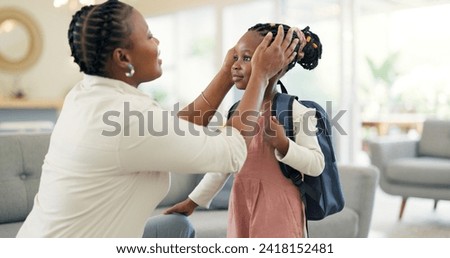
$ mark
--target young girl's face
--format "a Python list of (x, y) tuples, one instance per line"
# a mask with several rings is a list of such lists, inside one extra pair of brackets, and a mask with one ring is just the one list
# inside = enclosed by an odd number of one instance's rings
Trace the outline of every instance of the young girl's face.
[(234, 62), (232, 66), (231, 71), (233, 81), (238, 89), (246, 89), (251, 73), (251, 59), (255, 51), (258, 46), (262, 41), (263, 37), (258, 33), (254, 31), (248, 31), (242, 36), (238, 42), (235, 47)]

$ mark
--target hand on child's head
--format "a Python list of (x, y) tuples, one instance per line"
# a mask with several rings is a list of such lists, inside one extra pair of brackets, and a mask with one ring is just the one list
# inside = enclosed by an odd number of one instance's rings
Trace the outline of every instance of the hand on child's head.
[(223, 69), (228, 72), (230, 71), (232, 66), (234, 62), (235, 51), (235, 47), (231, 47), (233, 48), (229, 49), (226, 55), (222, 65), (222, 69)]
[(306, 45), (307, 43), (306, 38), (304, 34), (299, 28), (295, 27), (294, 30), (298, 36), (299, 38), (299, 43), (300, 45), (298, 50), (297, 59), (300, 60), (304, 57), (304, 54), (303, 49)]

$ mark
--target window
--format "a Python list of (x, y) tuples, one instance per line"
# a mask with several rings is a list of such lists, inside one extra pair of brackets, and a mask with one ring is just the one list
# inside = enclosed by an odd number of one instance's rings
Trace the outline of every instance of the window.
[(361, 65), (358, 70), (361, 82), (360, 97), (366, 104), (362, 109), (364, 119), (370, 119), (397, 115), (404, 117), (425, 117), (450, 118), (450, 73), (450, 63), (446, 57), (450, 56), (450, 36), (445, 28), (438, 24), (449, 24), (450, 4), (387, 12), (362, 17), (359, 28), (359, 45), (361, 49)]
[[(183, 105), (195, 99), (211, 80), (219, 68), (226, 53), (249, 27), (261, 22), (279, 22), (302, 28), (309, 26), (314, 33), (318, 34), (323, 44), (323, 52), (318, 67), (311, 71), (305, 70), (298, 66), (288, 72), (282, 80), (289, 92), (303, 99), (314, 100), (325, 107), (331, 103), (330, 116), (342, 111), (346, 112), (338, 122), (346, 134), (336, 134), (338, 159), (344, 162), (354, 161), (360, 151), (362, 138), (367, 137), (361, 127), (361, 122), (368, 119), (378, 119), (395, 114), (404, 119), (422, 119), (426, 117), (450, 118), (450, 69), (450, 63), (445, 57), (450, 55), (450, 35), (440, 25), (449, 23), (450, 4), (433, 5), (424, 1), (421, 8), (406, 1), (344, 1), (336, 0), (318, 1), (296, 0), (260, 0), (228, 5), (219, 1), (211, 1), (210, 5), (146, 19), (151, 29), (160, 42), (163, 61), (163, 75), (161, 79), (141, 86), (145, 90), (170, 107), (178, 101)], [(243, 93), (233, 88), (219, 111), (223, 114)]]
[(216, 73), (215, 60), (215, 48), (216, 43), (215, 20), (214, 9), (211, 7), (204, 7), (162, 16), (147, 18), (150, 29), (155, 37), (159, 39), (161, 53), (163, 74), (161, 78), (155, 81), (143, 84), (139, 87), (144, 91), (150, 94), (168, 108), (172, 107), (175, 103), (179, 102), (182, 107), (189, 102), (196, 98), (200, 93), (208, 84)]

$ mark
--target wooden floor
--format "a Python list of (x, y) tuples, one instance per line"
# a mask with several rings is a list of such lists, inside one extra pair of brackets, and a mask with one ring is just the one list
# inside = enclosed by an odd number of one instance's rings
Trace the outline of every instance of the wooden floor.
[(372, 218), (371, 229), (369, 233), (369, 238), (450, 238), (450, 201), (439, 201), (436, 210), (433, 209), (434, 203), (433, 199), (409, 198), (403, 214), (403, 218), (399, 221), (398, 218), (401, 202), (401, 197), (388, 195), (378, 188), (376, 193), (373, 217)]

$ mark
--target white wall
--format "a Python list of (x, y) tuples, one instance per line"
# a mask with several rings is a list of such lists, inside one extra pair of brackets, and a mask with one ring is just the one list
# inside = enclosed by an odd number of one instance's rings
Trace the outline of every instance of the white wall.
[[(67, 39), (67, 31), (73, 11), (66, 7), (62, 7), (57, 9), (53, 7), (53, 0), (0, 0), (0, 8), (11, 7), (19, 8), (29, 14), (39, 28), (43, 43), (42, 53), (38, 61), (30, 68), (23, 72), (16, 73), (0, 70), (0, 97), (8, 97), (15, 87), (23, 88), (28, 99), (58, 99), (63, 98), (73, 85), (82, 78), (76, 65), (71, 57)], [(155, 15), (192, 7), (215, 2), (210, 0), (192, 0), (188, 1), (182, 0), (153, 1), (141, 0), (123, 0), (135, 7), (145, 15)], [(225, 0), (220, 4), (231, 4), (239, 2), (245, 2), (250, 0)]]
[(151, 1), (145, 0), (124, 0), (122, 1), (132, 5), (142, 13), (149, 16), (160, 15), (178, 11), (186, 9), (198, 7), (208, 5), (221, 6), (225, 6), (240, 3), (249, 2), (254, 0), (195, 0), (155, 0)]
[(24, 72), (14, 73), (0, 70), (0, 95), (4, 97), (9, 95), (12, 90), (13, 85), (16, 81), (17, 86), (23, 88), (28, 99), (56, 99), (63, 98), (73, 85), (82, 77), (77, 66), (73, 62), (70, 53), (67, 37), (68, 26), (70, 22), (71, 14), (70, 10), (66, 8), (54, 9), (52, 0), (0, 0), (0, 8), (13, 7), (20, 9), (29, 14), (39, 28), (43, 43), (42, 46), (42, 53), (38, 61), (30, 68)]

